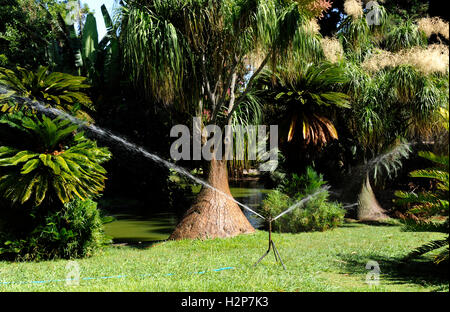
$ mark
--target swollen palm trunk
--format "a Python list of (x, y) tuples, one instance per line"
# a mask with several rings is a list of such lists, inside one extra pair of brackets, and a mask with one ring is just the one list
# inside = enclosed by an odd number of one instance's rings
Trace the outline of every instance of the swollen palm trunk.
[(358, 201), (359, 205), (358, 207), (357, 216), (358, 220), (363, 221), (378, 221), (389, 218), (385, 213), (386, 212), (379, 204), (376, 198), (370, 183), (369, 175), (367, 175), (364, 183), (361, 190)]
[[(204, 239), (222, 237), (231, 237), (241, 234), (254, 232), (254, 229), (245, 216), (238, 205), (229, 198), (209, 188), (203, 187), (197, 197), (196, 201), (193, 205), (186, 213), (171, 235), (169, 239), (177, 240), (182, 239)], [(231, 197), (232, 196), (229, 188), (226, 164), (226, 160), (212, 160), (209, 165), (208, 178), (208, 183)]]

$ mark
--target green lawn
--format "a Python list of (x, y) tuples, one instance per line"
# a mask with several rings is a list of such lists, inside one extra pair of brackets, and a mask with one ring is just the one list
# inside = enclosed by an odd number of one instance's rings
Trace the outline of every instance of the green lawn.
[[(321, 232), (294, 234), (274, 234), (274, 240), (287, 267), (286, 272), (274, 259), (273, 254), (267, 257), (255, 268), (252, 265), (267, 249), (267, 233), (262, 231), (234, 238), (203, 241), (171, 241), (148, 246), (135, 247), (127, 246), (106, 248), (94, 257), (78, 261), (81, 271), (81, 281), (79, 286), (66, 286), (64, 282), (5, 284), (4, 282), (55, 280), (66, 278), (66, 266), (68, 262), (63, 260), (34, 263), (22, 263), (0, 262), (0, 291), (288, 291), (449, 291), (448, 273), (438, 269), (426, 259), (405, 265), (395, 261), (412, 249), (432, 239), (443, 238), (442, 234), (425, 232), (421, 233), (403, 232), (399, 226), (385, 225), (368, 225), (348, 223), (336, 230)], [(368, 271), (365, 266), (368, 260), (378, 261), (381, 272), (379, 285), (369, 285), (364, 282)], [(126, 275), (126, 277), (105, 279), (82, 279), (104, 277)], [(234, 269), (211, 271), (211, 270), (232, 266)]]

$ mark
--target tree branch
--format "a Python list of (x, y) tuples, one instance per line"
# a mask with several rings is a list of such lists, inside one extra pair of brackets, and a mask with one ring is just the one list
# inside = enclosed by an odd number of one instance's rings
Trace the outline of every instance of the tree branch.
[(259, 74), (265, 66), (269, 60), (270, 56), (271, 56), (272, 52), (269, 52), (266, 56), (263, 61), (255, 72), (250, 78), (246, 88), (242, 95), (240, 96), (231, 110), (228, 115), (226, 123), (227, 124), (229, 123), (231, 119), (233, 114), (237, 108), (241, 103), (250, 90), (254, 81), (254, 80)]
[(205, 60), (205, 56), (203, 53), (202, 58), (202, 63), (201, 61), (202, 67), (202, 73), (206, 89), (207, 95), (208, 93), (208, 98), (210, 101), (213, 111), (215, 110), (216, 106), (216, 96), (211, 91), (211, 89), (208, 77), (206, 71)]
[(213, 119), (212, 117), (213, 122), (215, 122), (218, 114), (225, 101), (226, 95), (227, 90), (230, 88), (233, 80), (233, 77), (236, 73), (236, 69), (241, 60), (236, 57), (235, 58), (231, 67), (231, 71), (227, 81), (226, 85), (223, 86), (222, 94), (220, 98), (216, 107), (216, 109), (213, 113)]

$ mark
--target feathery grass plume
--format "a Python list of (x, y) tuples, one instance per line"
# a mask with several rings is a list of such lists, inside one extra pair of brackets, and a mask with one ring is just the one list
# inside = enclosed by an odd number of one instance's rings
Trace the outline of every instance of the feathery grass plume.
[(443, 73), (447, 73), (449, 68), (449, 50), (448, 46), (441, 44), (433, 44), (424, 49), (417, 47), (415, 47), (404, 53), (406, 58), (410, 64), (414, 66), (418, 69), (425, 74), (435, 73), (436, 72)]
[(306, 29), (315, 34), (319, 33), (320, 31), (320, 26), (317, 21), (317, 19), (312, 19), (308, 21), (308, 22), (305, 26)]
[(383, 50), (378, 50), (363, 62), (362, 66), (369, 71), (375, 72), (387, 67), (395, 67), (401, 65), (412, 65), (424, 74), (439, 73), (447, 73), (449, 68), (449, 51), (448, 46), (441, 44), (434, 44), (427, 47), (428, 48), (415, 47), (408, 49), (402, 50), (396, 53)]
[(357, 19), (363, 16), (363, 11), (362, 2), (359, 0), (346, 0), (344, 4), (344, 10), (347, 15), (351, 16), (355, 19)]
[(333, 63), (335, 63), (342, 59), (344, 52), (342, 46), (337, 38), (332, 38), (326, 37), (321, 40), (321, 45), (325, 56), (327, 60)]
[(367, 70), (371, 72), (376, 72), (386, 67), (392, 66), (393, 67), (397, 65), (397, 59), (396, 54), (392, 53), (392, 52), (380, 49), (375, 49), (371, 55), (369, 56), (371, 57), (366, 58), (362, 64), (362, 67)]
[(425, 33), (427, 37), (429, 37), (434, 34), (438, 35), (439, 34), (440, 34), (448, 40), (449, 38), (449, 23), (443, 20), (438, 17), (434, 17), (430, 18), (422, 18), (417, 21), (417, 26), (418, 24), (419, 29)]

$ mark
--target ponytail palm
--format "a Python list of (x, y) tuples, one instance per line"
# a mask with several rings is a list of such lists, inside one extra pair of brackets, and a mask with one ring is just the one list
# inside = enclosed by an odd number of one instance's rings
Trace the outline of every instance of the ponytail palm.
[(69, 202), (76, 198), (85, 199), (98, 194), (105, 188), (106, 170), (100, 165), (109, 159), (111, 155), (107, 149), (97, 147), (96, 143), (84, 137), (82, 133), (77, 133), (77, 126), (72, 125), (68, 120), (57, 119), (53, 120), (45, 116), (40, 117), (27, 117), (20, 113), (3, 116), (0, 122), (1, 128), (6, 127), (9, 133), (16, 133), (15, 138), (0, 148), (0, 195), (14, 203), (23, 204), (30, 201), (39, 206), (46, 198), (55, 196), (63, 203)]
[[(318, 1), (242, 0), (151, 0), (147, 1), (129, 1), (123, 10), (120, 36), (122, 42), (125, 69), (136, 89), (141, 91), (145, 97), (157, 100), (186, 115), (199, 116), (206, 110), (210, 112), (209, 122), (222, 127), (233, 123), (233, 118), (245, 117), (245, 112), (251, 110), (250, 105), (256, 104), (251, 99), (256, 79), (266, 66), (279, 64), (288, 60), (292, 50), (318, 50), (318, 45), (311, 47), (303, 41), (308, 35), (303, 27), (308, 20), (319, 15), (324, 10)], [(178, 225), (171, 237), (173, 239), (226, 237), (255, 231), (238, 206), (231, 199), (220, 200), (216, 193), (207, 187), (198, 194), (198, 199)], [(229, 190), (226, 161), (214, 159), (204, 166), (212, 186), (228, 194)], [(319, 9), (310, 10), (311, 4), (319, 4)]]

